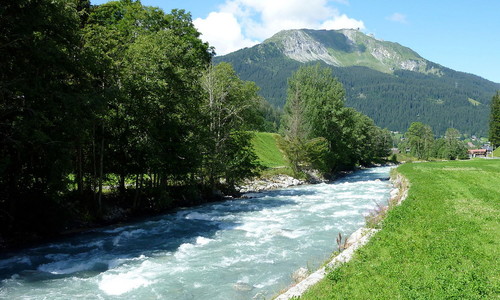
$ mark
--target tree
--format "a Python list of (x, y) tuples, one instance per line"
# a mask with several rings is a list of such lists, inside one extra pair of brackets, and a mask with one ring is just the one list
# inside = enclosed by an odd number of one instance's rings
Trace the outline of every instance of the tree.
[[(67, 177), (71, 171), (74, 145), (77, 136), (86, 134), (84, 128), (91, 104), (88, 100), (87, 71), (81, 60), (80, 20), (74, 1), (53, 0), (55, 1), (6, 1), (0, 10), (0, 188), (0, 220), (13, 219), (20, 226), (34, 226), (34, 230), (43, 230), (38, 221), (57, 211), (49, 209), (57, 205), (67, 188)], [(53, 218), (45, 223), (56, 222), (62, 218)], [(9, 226), (1, 225), (2, 230), (8, 230)]]
[(434, 137), (432, 130), (430, 126), (419, 122), (413, 122), (408, 129), (406, 136), (407, 140), (407, 144), (410, 149), (411, 154), (415, 156), (420, 159), (427, 159), (430, 157), (432, 145), (433, 145)]
[(493, 146), (495, 147), (499, 147), (500, 145), (500, 93), (498, 90), (496, 94), (493, 98), (492, 98), (490, 106), (491, 106), (490, 118), (489, 129), (489, 139)]
[[(310, 164), (311, 159), (303, 155), (307, 152), (305, 147), (309, 140), (317, 138), (324, 138), (329, 149), (322, 157), (325, 161), (319, 165), (327, 166), (330, 171), (340, 164), (343, 143), (342, 134), (342, 120), (344, 107), (343, 103), (345, 94), (341, 84), (333, 77), (330, 69), (316, 66), (303, 66), (293, 73), (288, 82), (288, 94), (282, 124), (282, 131), (288, 144), (286, 148), (293, 165), (297, 169), (300, 164)], [(313, 158), (318, 164), (317, 158)]]
[(203, 164), (204, 174), (212, 191), (215, 191), (223, 177), (230, 187), (243, 178), (251, 174), (256, 165), (254, 161), (256, 157), (250, 152), (254, 151), (249, 146), (251, 135), (242, 132), (248, 122), (254, 120), (252, 110), (259, 105), (260, 98), (257, 94), (259, 88), (252, 82), (241, 81), (229, 63), (222, 63), (215, 66), (210, 65), (203, 75), (201, 81), (205, 94), (202, 111), (207, 123), (205, 135)]
[(166, 14), (158, 8), (142, 6), (139, 1), (122, 0), (110, 2), (93, 8), (84, 29), (85, 50), (97, 60), (92, 71), (97, 98), (101, 99), (101, 105), (97, 107), (91, 146), (91, 176), (95, 193), (97, 180), (99, 200), (101, 196), (101, 185), (106, 174), (115, 173), (120, 177), (120, 191), (123, 196), (126, 176), (134, 176), (136, 181), (136, 203), (143, 189), (145, 174), (149, 174), (149, 186), (165, 195), (168, 184), (173, 182), (185, 184), (192, 179), (201, 162), (199, 145), (200, 129), (200, 110), (202, 91), (198, 81), (203, 71), (210, 61), (212, 53), (208, 45), (199, 39), (200, 35), (192, 23), (190, 14), (180, 10), (173, 10), (171, 14)]
[(436, 158), (449, 159), (449, 160), (462, 159), (467, 157), (467, 149), (464, 143), (461, 141), (459, 139), (461, 135), (457, 129), (453, 128), (448, 128), (444, 137), (436, 140), (434, 142), (431, 156)]
[(305, 101), (302, 96), (301, 92), (300, 81), (291, 79), (289, 82), (288, 95), (284, 110), (284, 114), (281, 123), (281, 130), (284, 136), (284, 143), (282, 146), (291, 164), (292, 168), (295, 173), (301, 173), (301, 165), (303, 165), (307, 159), (305, 145), (310, 130), (309, 125), (306, 121), (304, 114), (305, 108)]
[(304, 66), (298, 69), (290, 78), (288, 82), (288, 94), (283, 117), (281, 130), (284, 135), (285, 142), (283, 147), (295, 171), (299, 172), (310, 167), (317, 168), (324, 172), (328, 172), (351, 168), (358, 164), (367, 165), (382, 157), (387, 157), (391, 142), (390, 135), (387, 130), (382, 130), (375, 125), (373, 120), (351, 108), (344, 107), (345, 92), (341, 84), (333, 77), (330, 69), (317, 66)]
[(467, 151), (464, 143), (459, 140), (461, 134), (457, 129), (453, 128), (447, 128), (445, 135), (445, 140), (446, 150), (443, 158), (454, 160), (456, 159), (463, 158), (466, 154)]

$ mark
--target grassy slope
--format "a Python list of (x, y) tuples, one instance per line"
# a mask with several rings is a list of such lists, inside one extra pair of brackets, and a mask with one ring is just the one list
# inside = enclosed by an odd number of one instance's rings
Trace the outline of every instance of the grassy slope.
[(496, 157), (500, 157), (500, 147), (496, 148), (498, 149), (495, 149), (494, 153), (493, 151), (493, 156)]
[(252, 142), (255, 152), (258, 157), (260, 162), (264, 167), (268, 168), (272, 168), (288, 166), (288, 164), (285, 158), (277, 145), (277, 141), (280, 137), (278, 134), (274, 133), (258, 132), (254, 132), (254, 137), (252, 138)]
[(500, 254), (500, 160), (473, 160), (471, 161), (420, 163), (402, 165), (397, 169), (410, 180), (411, 186), (408, 197), (402, 205), (393, 209), (384, 222), (383, 229), (363, 248), (359, 251), (351, 262), (332, 272), (320, 283), (312, 288), (302, 299), (500, 299), (500, 265), (498, 261)]

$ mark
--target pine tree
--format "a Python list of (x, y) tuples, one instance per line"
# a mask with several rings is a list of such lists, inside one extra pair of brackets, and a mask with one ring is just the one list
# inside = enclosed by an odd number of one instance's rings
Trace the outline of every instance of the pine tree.
[(496, 94), (492, 99), (491, 104), (491, 109), (489, 129), (489, 139), (493, 146), (495, 147), (499, 147), (500, 145), (500, 93), (498, 90)]

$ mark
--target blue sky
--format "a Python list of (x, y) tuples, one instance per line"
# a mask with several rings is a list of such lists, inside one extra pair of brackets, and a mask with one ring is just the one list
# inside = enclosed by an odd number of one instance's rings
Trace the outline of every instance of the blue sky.
[[(500, 0), (421, 0), (417, 1), (399, 0), (175, 0), (141, 0), (144, 5), (161, 7), (166, 13), (177, 7), (191, 12), (195, 24), (205, 40), (215, 47), (218, 54), (224, 54), (245, 47), (251, 46), (271, 36), (280, 30), (302, 28), (321, 29), (360, 28), (363, 32), (372, 34), (379, 39), (395, 42), (411, 48), (424, 58), (456, 70), (475, 74), (490, 80), (500, 83)], [(93, 0), (91, 4), (101, 4), (109, 1)]]

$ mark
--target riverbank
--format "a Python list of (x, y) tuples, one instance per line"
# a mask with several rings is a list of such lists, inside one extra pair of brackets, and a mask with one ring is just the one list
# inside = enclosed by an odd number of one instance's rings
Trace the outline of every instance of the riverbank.
[(353, 257), (358, 249), (364, 246), (380, 229), (375, 227), (379, 227), (386, 216), (389, 210), (395, 206), (399, 205), (408, 197), (409, 184), (406, 178), (396, 172), (390, 178), (395, 189), (391, 190), (390, 197), (385, 205), (380, 205), (366, 217), (366, 226), (360, 228), (343, 241), (341, 235), (337, 241), (340, 252), (330, 260), (322, 267), (316, 271), (300, 279), (301, 280), (284, 292), (275, 298), (275, 300), (284, 300), (295, 299), (303, 295), (306, 291), (325, 278), (329, 272), (339, 267), (343, 264), (349, 262)]
[(411, 185), (408, 196), (403, 205), (393, 208), (383, 222), (383, 229), (374, 236), (369, 243), (358, 251), (350, 262), (328, 273), (324, 279), (305, 293), (300, 299), (410, 299), (414, 298), (431, 299), (459, 298), (464, 299), (491, 299), (500, 297), (499, 265), (495, 262), (500, 255), (500, 175), (500, 160), (473, 160), (411, 164), (401, 165), (397, 170), (408, 179)]
[[(239, 196), (228, 196), (218, 193), (216, 197), (201, 199), (194, 201), (187, 201), (184, 199), (172, 202), (171, 206), (165, 209), (154, 209), (134, 210), (128, 206), (118, 204), (128, 202), (132, 203), (132, 199), (116, 201), (116, 199), (109, 202), (105, 200), (103, 202), (106, 208), (103, 215), (98, 219), (87, 219), (84, 213), (76, 213), (71, 217), (72, 221), (64, 227), (47, 235), (43, 235), (32, 233), (17, 234), (7, 238), (0, 236), (0, 253), (10, 252), (44, 243), (55, 241), (85, 232), (93, 229), (111, 225), (124, 224), (141, 220), (146, 218), (173, 212), (181, 208), (198, 206), (210, 202), (215, 202), (235, 199)], [(353, 172), (354, 171), (347, 171), (339, 172), (331, 176), (330, 180), (323, 177), (318, 171), (310, 170), (305, 175), (308, 179), (299, 179), (285, 174), (267, 175), (251, 178), (246, 180), (240, 185), (236, 187), (236, 194), (241, 196), (245, 193), (260, 192), (279, 189), (306, 184), (315, 184), (337, 180)], [(372, 167), (379, 167), (382, 165), (375, 165)]]
[[(71, 223), (58, 231), (48, 235), (42, 235), (31, 233), (20, 234), (7, 238), (3, 238), (0, 234), (0, 253), (28, 247), (47, 242), (55, 241), (62, 238), (66, 238), (75, 235), (100, 227), (127, 223), (137, 221), (146, 218), (173, 212), (181, 208), (197, 206), (206, 203), (237, 199), (238, 197), (225, 195), (221, 192), (217, 192), (215, 197), (202, 199), (195, 201), (173, 201), (171, 207), (164, 209), (134, 210), (129, 207), (115, 204), (104, 201), (106, 208), (102, 216), (98, 219), (91, 219), (79, 218), (76, 213)], [(236, 187), (236, 191), (238, 195), (251, 192), (263, 192), (269, 190), (281, 189), (297, 185), (317, 183), (325, 181), (314, 172), (314, 180), (307, 181), (302, 179), (298, 179), (285, 174), (257, 177), (245, 180), (241, 185)], [(120, 203), (127, 202), (122, 200)]]

